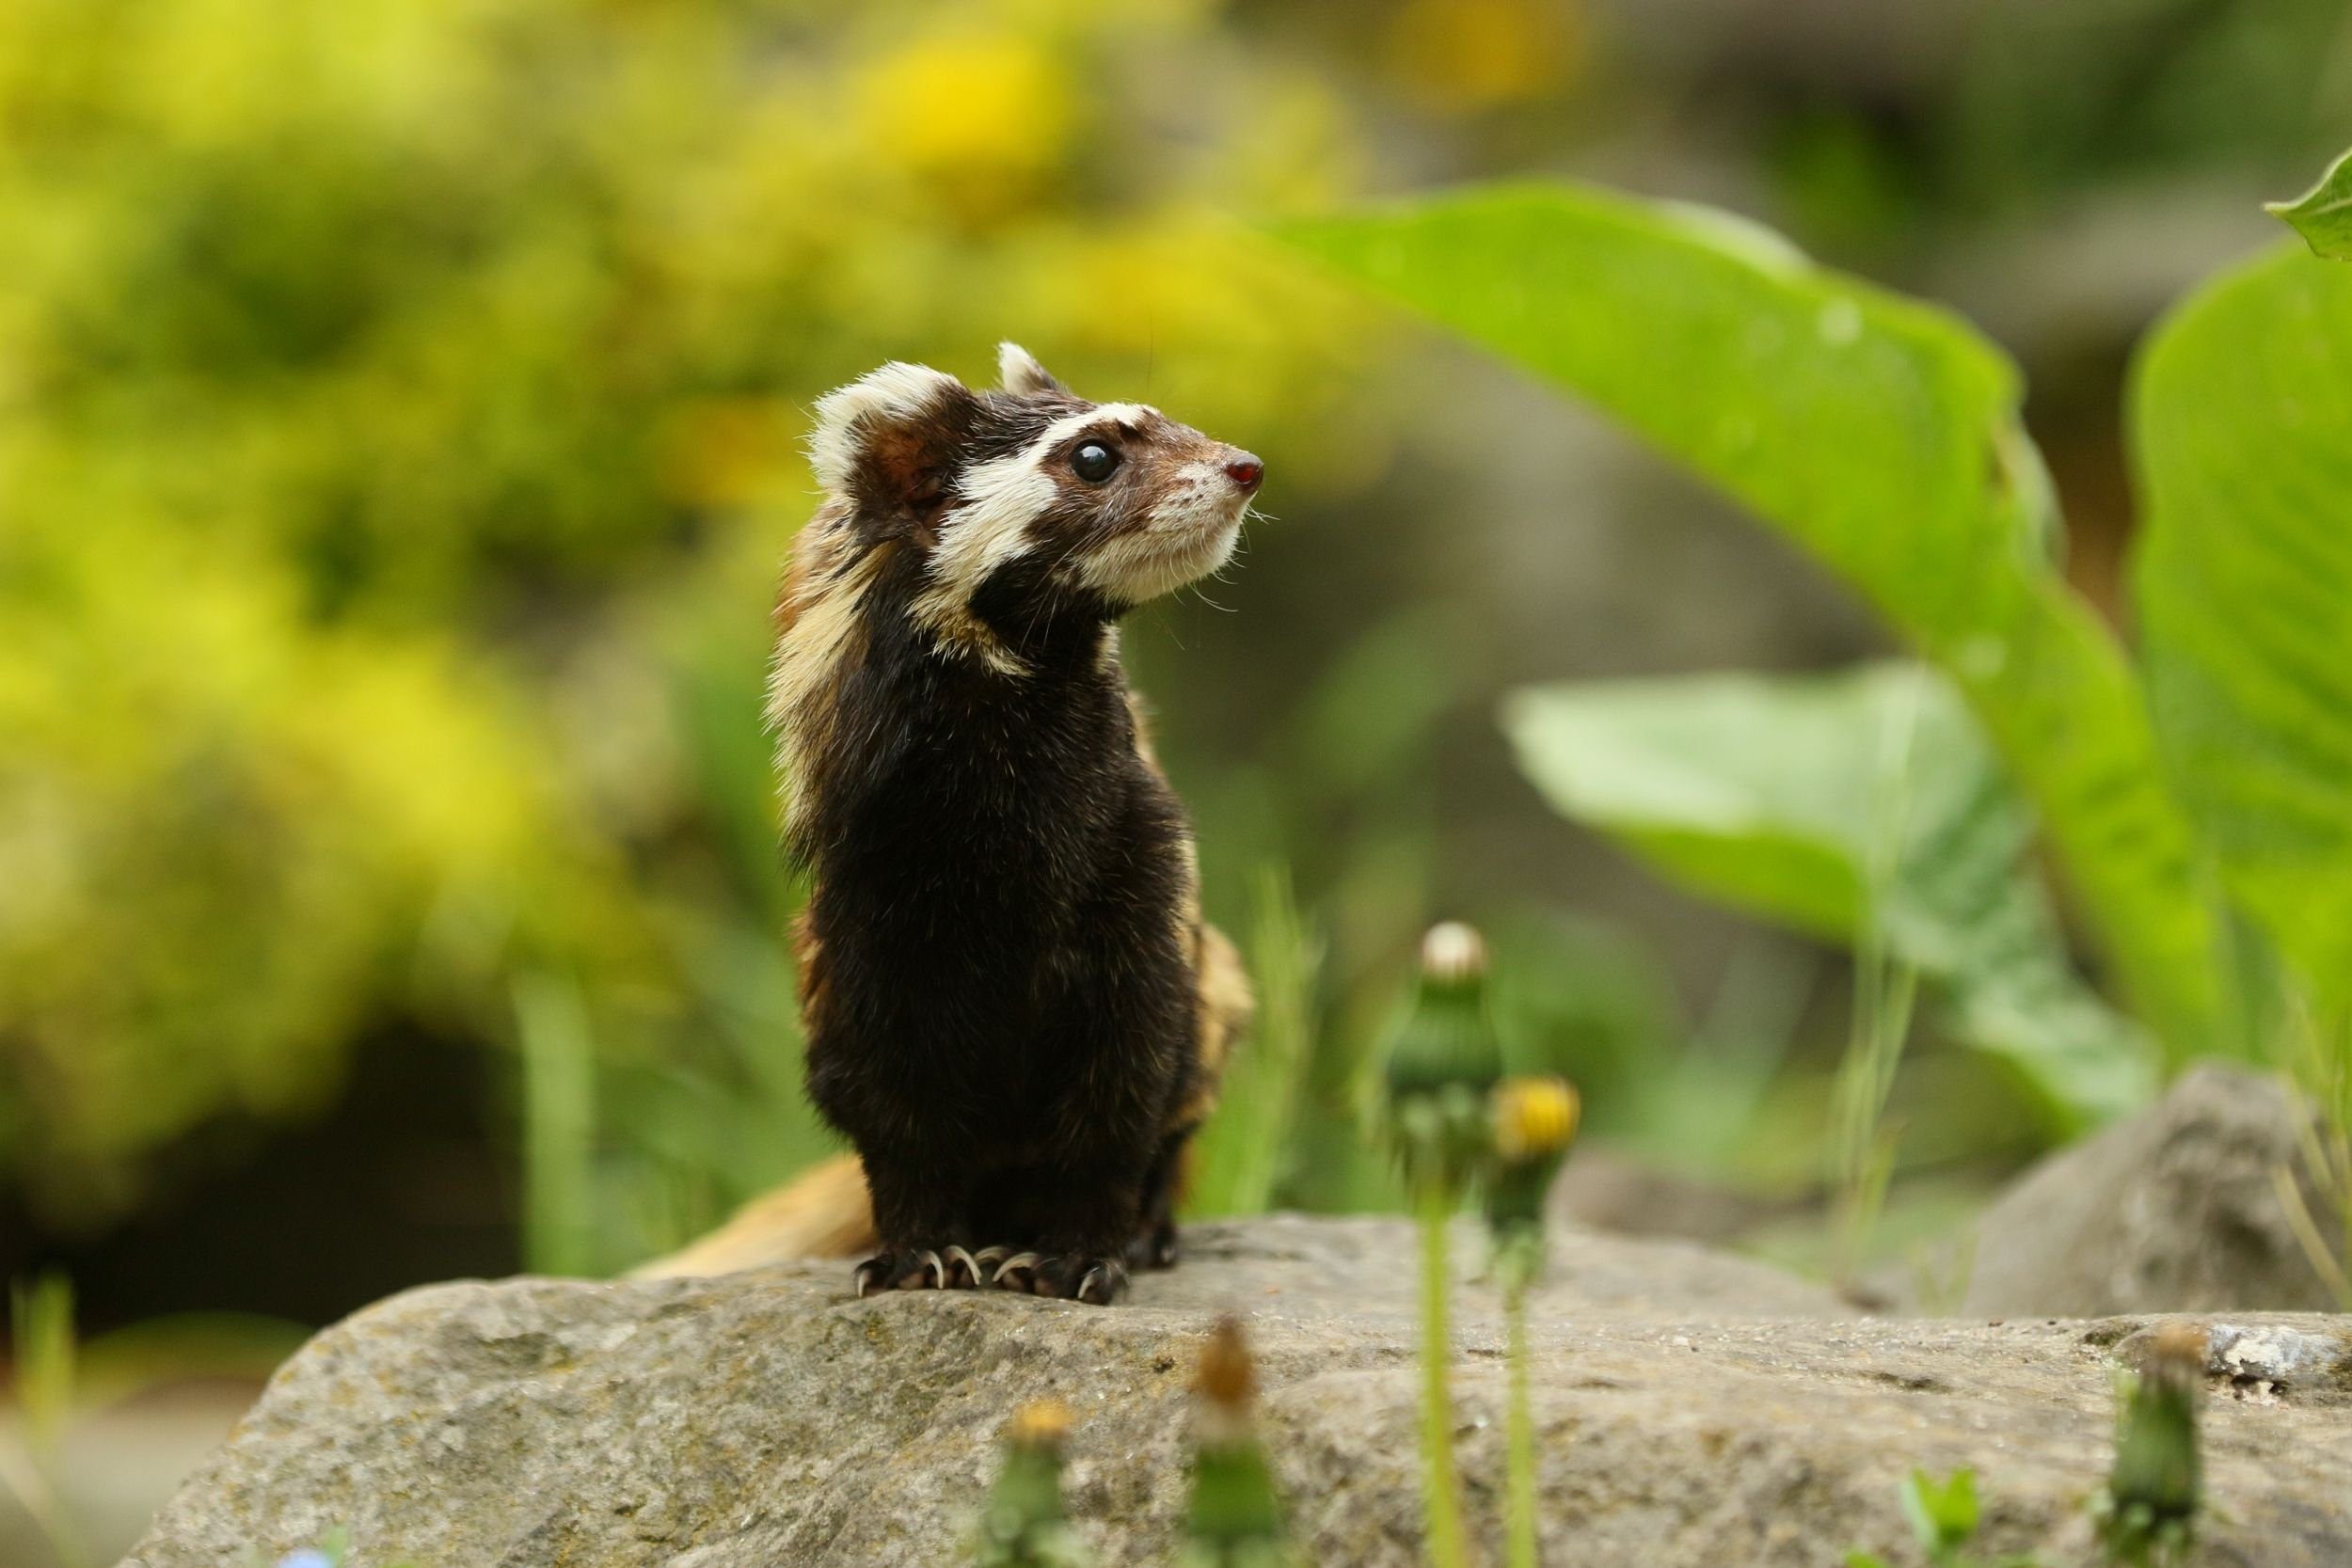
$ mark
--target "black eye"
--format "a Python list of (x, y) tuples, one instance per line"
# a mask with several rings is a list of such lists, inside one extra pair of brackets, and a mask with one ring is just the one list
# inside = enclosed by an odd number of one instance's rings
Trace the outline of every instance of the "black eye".
[(1120, 467), (1120, 459), (1119, 452), (1103, 443), (1090, 441), (1080, 445), (1072, 455), (1071, 464), (1073, 472), (1081, 479), (1090, 483), (1102, 483)]

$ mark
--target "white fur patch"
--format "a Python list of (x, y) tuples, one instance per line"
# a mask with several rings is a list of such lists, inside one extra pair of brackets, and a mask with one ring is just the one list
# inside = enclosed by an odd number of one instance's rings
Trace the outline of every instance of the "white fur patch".
[(847, 489), (859, 448), (859, 425), (868, 421), (902, 420), (918, 416), (946, 390), (961, 385), (952, 377), (925, 366), (893, 361), (820, 398), (816, 406), (817, 420), (807, 440), (811, 464), (820, 486), (830, 494)]
[(1147, 420), (1161, 417), (1159, 410), (1151, 405), (1134, 403), (1114, 403), (1096, 405), (1083, 420), (1075, 416), (1057, 423), (1056, 429), (1070, 426), (1062, 433), (1067, 435), (1091, 421), (1108, 419), (1127, 429), (1136, 430)]
[(1154, 411), (1141, 404), (1119, 404), (1093, 407), (1056, 420), (1017, 453), (966, 468), (958, 485), (965, 499), (941, 518), (939, 542), (928, 560), (929, 585), (914, 603), (914, 617), (946, 640), (971, 647), (993, 668), (1005, 673), (1023, 673), (1026, 667), (971, 617), (969, 601), (992, 574), (1039, 545), (1029, 526), (1057, 499), (1058, 486), (1043, 467), (1055, 449), (1077, 434), (1107, 420), (1132, 429)]
[(945, 640), (972, 645), (991, 666), (1006, 673), (1021, 673), (1025, 667), (971, 617), (971, 597), (992, 573), (1034, 546), (1028, 525), (1053, 503), (1057, 490), (1027, 451), (967, 468), (959, 484), (967, 499), (942, 519), (939, 542), (928, 560), (929, 585), (914, 603), (913, 616)]
[[(861, 603), (877, 573), (878, 556), (868, 553), (837, 580), (823, 580), (779, 639), (769, 681), (767, 717), (777, 733), (784, 821), (787, 833), (798, 826), (808, 791), (808, 759), (831, 717), (818, 710), (823, 696), (833, 689), (837, 669), (859, 626)], [(816, 564), (820, 571), (829, 568), (834, 539), (823, 536), (807, 542), (821, 553)]]

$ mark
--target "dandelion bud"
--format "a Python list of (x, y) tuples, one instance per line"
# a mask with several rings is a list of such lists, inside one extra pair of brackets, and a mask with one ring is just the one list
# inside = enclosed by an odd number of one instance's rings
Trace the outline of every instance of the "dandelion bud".
[(1066, 1521), (1061, 1494), (1061, 1468), (1073, 1418), (1067, 1406), (1046, 1399), (1022, 1405), (1005, 1428), (1005, 1464), (983, 1513), (976, 1560), (985, 1568), (1083, 1568), (1087, 1560)]
[(1255, 1433), (1252, 1412), (1256, 1376), (1240, 1321), (1228, 1316), (1217, 1323), (1202, 1354), (1197, 1378), (1193, 1492), (1184, 1560), (1187, 1568), (1275, 1568), (1295, 1562), (1288, 1547), (1279, 1500), (1267, 1459)]
[(1449, 1200), (1456, 1199), (1485, 1164), (1491, 1144), (1484, 1098), (1503, 1070), (1501, 1044), (1488, 1004), (1486, 955), (1483, 939), (1468, 926), (1451, 923), (1433, 927), (1423, 941), (1420, 978), (1410, 1006), (1391, 1038), (1386, 1059), (1389, 1131), (1411, 1186), (1431, 1186)]
[(2202, 1327), (2176, 1323), (2160, 1326), (2137, 1375), (2127, 1381), (2119, 1422), (2115, 1460), (2102, 1502), (2102, 1534), (2115, 1559), (2125, 1563), (2144, 1564), (2159, 1554), (2175, 1551), (2189, 1541), (2202, 1495), (2197, 1414), (2204, 1389), (2207, 1339)]

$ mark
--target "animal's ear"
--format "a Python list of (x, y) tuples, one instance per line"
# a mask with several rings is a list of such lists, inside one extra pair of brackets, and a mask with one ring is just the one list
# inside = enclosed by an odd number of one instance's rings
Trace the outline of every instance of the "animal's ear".
[(1022, 346), (1009, 341), (1000, 343), (998, 350), (998, 367), (1001, 385), (1005, 391), (1021, 396), (1046, 394), (1068, 395), (1068, 389)]
[(898, 526), (928, 527), (941, 509), (979, 411), (978, 398), (955, 378), (925, 367), (893, 362), (819, 399), (809, 444), (812, 466), (824, 491), (851, 499), (858, 515), (888, 532)]

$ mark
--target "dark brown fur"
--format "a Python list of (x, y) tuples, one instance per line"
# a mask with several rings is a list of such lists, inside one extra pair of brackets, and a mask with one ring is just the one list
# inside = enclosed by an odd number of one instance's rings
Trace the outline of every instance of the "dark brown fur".
[[(976, 392), (933, 372), (892, 366), (826, 400), (813, 450), (830, 496), (801, 539), (780, 600), (773, 712), (780, 730), (789, 850), (813, 872), (812, 897), (796, 931), (812, 1100), (858, 1148), (879, 1249), (858, 1271), (859, 1288), (995, 1283), (1100, 1301), (1118, 1293), (1128, 1263), (1172, 1260), (1174, 1197), (1187, 1141), (1212, 1105), (1228, 1048), (1249, 1016), (1248, 990), (1231, 944), (1201, 922), (1190, 828), (1152, 752), (1118, 659), (1116, 621), (1129, 607), (1221, 562), (1260, 472), (1255, 460), (1145, 408), (1085, 404), (1009, 348), (1006, 391)], [(754, 1254), (760, 1225), (843, 1234), (839, 1214), (815, 1215), (786, 1195), (700, 1250), (702, 1265)], [(1075, 455), (1089, 443), (1116, 447), (1119, 465), (1106, 479), (1085, 478)]]

